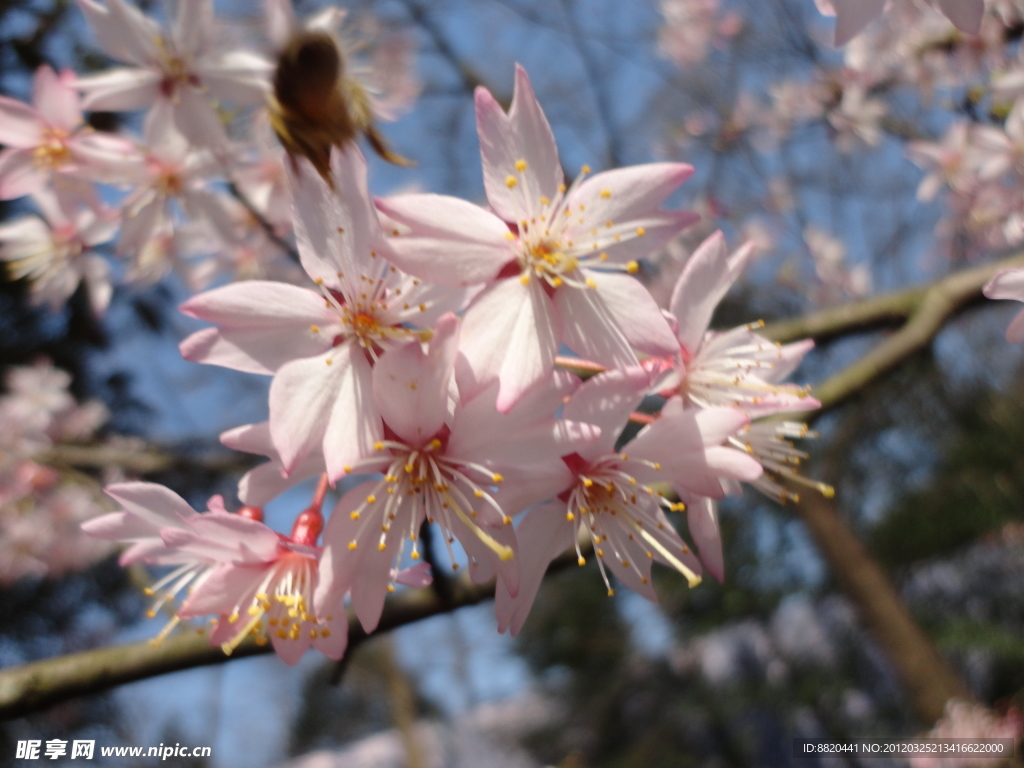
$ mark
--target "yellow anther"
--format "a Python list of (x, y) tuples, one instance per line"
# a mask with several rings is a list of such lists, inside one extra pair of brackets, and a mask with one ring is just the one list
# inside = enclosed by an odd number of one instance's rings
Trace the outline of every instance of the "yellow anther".
[(349, 542), (348, 547), (349, 551), (358, 549), (357, 548), (357, 541), (353, 540)]
[(520, 276), (520, 281), (522, 285), (527, 285), (530, 280), (529, 274), (524, 272)]
[(575, 520), (575, 516), (572, 511), (568, 511), (566, 517), (567, 521), (571, 522)]
[(515, 240), (515, 236), (514, 234), (510, 232), (506, 232), (504, 235), (505, 239), (506, 239), (510, 241), (514, 241)]
[(378, 545), (378, 550), (383, 552), (386, 548), (386, 543), (382, 541)]
[(511, 189), (515, 187), (518, 183), (517, 179), (514, 176), (510, 175), (506, 177), (505, 182), (507, 188)]
[(563, 284), (563, 280), (559, 277), (555, 277), (551, 282), (552, 286), (556, 288), (561, 286)]
[(541, 196), (540, 201), (542, 205), (546, 206), (550, 204), (550, 200), (546, 197), (545, 196)]
[(313, 281), (318, 285), (322, 285), (324, 282), (322, 278), (317, 278)]
[(611, 197), (611, 191), (607, 189), (603, 189), (600, 193), (600, 197), (604, 199), (607, 199)]
[(434, 437), (427, 446), (428, 450), (436, 450), (441, 447), (442, 444), (440, 440)]
[(478, 489), (473, 492), (475, 497), (478, 498), (482, 498), (484, 495), (484, 493)]
[(528, 166), (526, 161), (524, 159), (520, 159), (516, 161), (515, 166), (516, 171), (521, 173), (526, 170)]
[(419, 559), (420, 557), (419, 553), (418, 552), (414, 550), (411, 554), (411, 558), (414, 559)]
[(579, 556), (577, 561), (579, 566), (584, 566), (586, 562), (585, 558), (583, 556)]
[(374, 443), (374, 450), (378, 451), (383, 450), (385, 446), (383, 442), (378, 441)]
[(350, 513), (350, 519), (353, 520), (358, 520), (360, 517), (360, 512), (358, 511), (354, 511)]
[(582, 166), (581, 171), (582, 174), (588, 174), (592, 171), (591, 170), (590, 166), (586, 164)]
[(493, 475), (492, 473), (492, 481), (496, 483), (501, 483), (504, 479), (502, 475), (498, 473), (494, 473)]
[(590, 487), (594, 484), (592, 479), (588, 478), (583, 478), (583, 482), (584, 486), (588, 488)]
[(331, 365), (333, 364), (333, 360), (330, 358), (329, 358), (325, 360), (326, 365), (330, 366)]
[(627, 263), (626, 267), (626, 271), (630, 274), (636, 274), (639, 270), (639, 266), (638, 262), (634, 260)]
[(315, 334), (315, 333), (319, 333), (320, 329), (319, 326), (315, 325), (311, 325), (310, 328), (311, 332)]
[(643, 236), (647, 233), (646, 232), (645, 228), (641, 227), (637, 227), (636, 232), (637, 236)]
[(596, 282), (592, 278), (588, 277), (585, 282), (585, 283), (588, 288), (595, 289), (598, 287)]
[(387, 584), (387, 591), (390, 592), (394, 592), (395, 590), (395, 586), (391, 584)]
[(607, 594), (610, 597), (614, 596), (615, 592), (614, 589), (610, 588), (609, 587)]
[(369, 504), (374, 504), (376, 501), (376, 496), (372, 494), (366, 497), (366, 503)]
[(228, 622), (230, 623), (234, 623), (238, 621), (239, 619), (239, 615), (237, 611), (234, 611), (228, 618)]

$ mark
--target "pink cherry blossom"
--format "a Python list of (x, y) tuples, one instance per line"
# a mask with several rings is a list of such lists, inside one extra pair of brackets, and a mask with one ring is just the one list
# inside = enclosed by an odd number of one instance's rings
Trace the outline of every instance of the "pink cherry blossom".
[(750, 324), (720, 333), (710, 332), (708, 328), (714, 310), (753, 255), (753, 245), (749, 242), (730, 257), (722, 232), (715, 232), (692, 254), (677, 282), (671, 298), (670, 311), (677, 323), (678, 353), (673, 357), (644, 361), (648, 368), (661, 374), (657, 387), (664, 392), (678, 391), (690, 404), (698, 407), (729, 406), (740, 408), (752, 416), (784, 411), (816, 409), (821, 405), (804, 388), (781, 382), (797, 365), (814, 344), (810, 341), (786, 345), (775, 344), (755, 333), (761, 324)]
[(435, 195), (404, 195), (378, 201), (382, 211), (408, 229), (392, 239), (393, 259), (402, 269), (425, 279), (448, 285), (488, 284), (466, 311), (462, 347), (467, 369), (477, 390), (499, 380), (498, 409), (506, 410), (550, 371), (560, 343), (577, 353), (610, 368), (637, 364), (634, 349), (650, 354), (665, 354), (675, 347), (669, 329), (646, 289), (630, 275), (638, 270), (637, 260), (648, 256), (697, 219), (691, 212), (660, 210), (661, 204), (693, 171), (685, 164), (661, 163), (603, 172), (587, 179), (587, 167), (566, 190), (553, 136), (524, 69), (517, 67), (515, 93), (508, 115), (488, 91), (477, 89), (476, 103), (486, 191), (493, 213), (458, 199)]
[(16, 279), (24, 278), (29, 280), (33, 303), (47, 303), (56, 312), (71, 295), (83, 280), (86, 284), (92, 309), (98, 315), (104, 313), (113, 292), (109, 280), (109, 267), (105, 259), (93, 251), (93, 247), (111, 239), (117, 230), (117, 224), (102, 217), (89, 207), (71, 208), (70, 202), (45, 190), (32, 196), (45, 218), (29, 214), (0, 226), (0, 259), (7, 262), (10, 275)]
[(724, 408), (684, 411), (676, 397), (661, 417), (645, 428), (618, 453), (614, 446), (631, 412), (638, 405), (651, 382), (646, 371), (637, 368), (602, 373), (587, 381), (569, 400), (564, 409), (565, 418), (593, 424), (602, 430), (599, 439), (562, 458), (572, 477), (554, 499), (529, 511), (517, 531), (521, 556), (519, 594), (512, 593), (499, 582), (495, 596), (500, 631), (509, 628), (516, 635), (525, 620), (549, 562), (575, 544), (579, 565), (586, 563), (579, 545), (581, 534), (590, 537), (608, 593), (613, 594), (608, 572), (647, 599), (657, 599), (650, 583), (651, 564), (656, 560), (682, 573), (693, 587), (700, 581), (700, 564), (663, 513), (665, 509), (678, 510), (684, 505), (671, 503), (653, 490), (648, 483), (669, 482), (685, 491), (723, 496), (722, 479), (756, 479), (762, 467), (740, 451), (722, 444), (749, 420), (740, 410)]
[(335, 152), (332, 160), (337, 189), (333, 189), (305, 164), (292, 177), (296, 239), (303, 267), (320, 290), (264, 281), (239, 282), (195, 296), (181, 305), (182, 312), (220, 326), (199, 331), (182, 342), (181, 351), (185, 359), (274, 376), (270, 391), (270, 436), (287, 473), (293, 473), (311, 453), (322, 451), (332, 481), (345, 474), (344, 467), (370, 454), (384, 434), (372, 393), (372, 364), (381, 351), (408, 340), (429, 338), (428, 326), (446, 309), (458, 309), (463, 299), (450, 290), (426, 285), (399, 272), (382, 257), (388, 249), (367, 190), (365, 159), (354, 146), (343, 152)]
[(176, 17), (168, 31), (124, 0), (77, 0), (100, 46), (107, 54), (130, 65), (98, 74), (78, 78), (76, 87), (85, 94), (83, 105), (86, 109), (120, 111), (146, 109), (162, 103), (168, 106), (178, 128), (191, 142), (220, 151), (226, 149), (227, 135), (210, 97), (241, 107), (261, 104), (269, 90), (271, 63), (252, 53), (240, 50), (224, 50), (218, 43), (212, 0), (184, 0), (178, 4)]
[(111, 167), (119, 162), (121, 157), (134, 151), (131, 143), (118, 137), (93, 131), (83, 121), (77, 93), (72, 87), (75, 75), (69, 70), (58, 74), (45, 64), (36, 71), (33, 81), (33, 106), (0, 95), (0, 142), (7, 147), (0, 153), (0, 199), (11, 199), (43, 191), (56, 172), (62, 175), (64, 185), (76, 180), (109, 178)]
[(190, 246), (176, 237), (176, 207), (180, 207), (192, 226), (207, 225), (214, 235), (226, 241), (233, 236), (236, 227), (230, 211), (238, 203), (210, 188), (208, 182), (221, 166), (209, 151), (192, 147), (173, 123), (169, 104), (158, 104), (146, 120), (146, 149), (124, 165), (124, 173), (134, 188), (121, 205), (121, 230), (117, 252), (131, 255), (133, 262), (127, 279), (143, 283), (156, 282), (178, 263), (178, 248), (188, 251)]
[(290, 538), (281, 536), (259, 521), (228, 513), (214, 512), (191, 519), (186, 528), (167, 528), (162, 532), (168, 548), (177, 553), (208, 558), (217, 564), (216, 570), (195, 587), (178, 612), (180, 618), (193, 618), (213, 614), (220, 616), (210, 640), (229, 654), (250, 634), (256, 635), (257, 642), (268, 637), (278, 655), (289, 665), (294, 665), (311, 646), (333, 659), (341, 659), (347, 646), (347, 616), (340, 602), (324, 614), (313, 614), (313, 595), (319, 583), (319, 549), (315, 546), (322, 524), (317, 501), (297, 517)]
[(914, 162), (928, 171), (918, 187), (917, 194), (918, 200), (931, 201), (943, 186), (948, 186), (955, 190), (964, 191), (972, 185), (974, 174), (968, 164), (970, 141), (970, 131), (968, 123), (954, 123), (948, 130), (940, 142), (913, 141), (908, 146), (908, 155)]
[(246, 425), (229, 430), (220, 435), (220, 441), (230, 449), (266, 456), (271, 460), (245, 473), (238, 483), (238, 495), (243, 503), (255, 506), (263, 506), (289, 488), (327, 471), (322, 452), (312, 452), (289, 473), (285, 474), (283, 463), (271, 440), (269, 421), (258, 424)]
[(573, 383), (573, 377), (563, 373), (530, 393), (507, 415), (494, 410), (494, 387), (467, 399), (459, 395), (449, 415), (450, 385), (458, 347), (458, 320), (450, 314), (441, 320), (426, 350), (416, 341), (387, 351), (374, 368), (374, 395), (390, 437), (377, 443), (375, 454), (350, 467), (356, 473), (380, 472), (384, 478), (365, 483), (345, 495), (332, 514), (326, 529), (322, 589), (317, 595), (317, 607), (326, 606), (351, 589), (353, 608), (368, 632), (378, 623), (391, 572), (402, 559), (407, 542), (412, 542), (412, 558), (419, 558), (418, 530), (425, 520), (441, 526), (447, 548), (457, 539), (470, 558), (470, 576), (483, 582), (496, 575), (511, 595), (518, 591), (519, 574), (511, 516), (556, 492), (568, 476), (557, 458), (596, 438), (598, 432), (588, 425), (553, 417)]
[[(952, 699), (946, 703), (944, 715), (926, 735), (931, 739), (1019, 739), (1024, 729), (1024, 717), (1019, 709), (1013, 706), (1005, 714), (1000, 715), (988, 708), (973, 702)], [(911, 768), (984, 768), (988, 766), (997, 766), (1005, 762), (1004, 758), (975, 755), (940, 757), (926, 754), (912, 757), (909, 762)]]
[[(984, 287), (983, 292), (986, 297), (992, 299), (1011, 299), (1024, 302), (1024, 268), (1015, 268), (998, 272)], [(1011, 343), (1019, 343), (1024, 342), (1024, 309), (1014, 317), (1006, 332), (1006, 340)]]
[[(888, 4), (887, 0), (815, 0), (819, 10), (823, 14), (836, 17), (835, 44), (839, 46), (844, 45), (863, 30), (872, 20), (881, 14)], [(974, 34), (978, 33), (984, 11), (984, 0), (933, 0), (933, 4), (962, 31)]]

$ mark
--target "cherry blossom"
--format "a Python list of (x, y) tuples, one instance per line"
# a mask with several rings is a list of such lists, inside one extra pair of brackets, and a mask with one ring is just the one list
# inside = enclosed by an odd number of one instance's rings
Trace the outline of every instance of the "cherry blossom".
[(259, 280), (232, 284), (192, 297), (181, 306), (182, 312), (220, 326), (196, 332), (180, 345), (185, 359), (274, 376), (270, 392), (270, 436), (287, 473), (293, 472), (313, 451), (322, 451), (332, 481), (345, 474), (344, 467), (368, 455), (384, 434), (372, 395), (372, 363), (382, 350), (411, 339), (429, 339), (428, 326), (446, 309), (457, 309), (462, 301), (450, 291), (426, 285), (399, 272), (383, 258), (388, 249), (366, 187), (366, 161), (354, 146), (333, 155), (333, 173), (339, 181), (334, 190), (305, 164), (292, 177), (296, 237), (302, 265), (319, 290)]
[(554, 138), (524, 69), (517, 67), (514, 98), (508, 115), (486, 89), (476, 90), (477, 125), (480, 138), (486, 191), (493, 213), (457, 199), (436, 195), (405, 195), (377, 201), (382, 211), (408, 229), (392, 239), (393, 261), (411, 274), (446, 285), (488, 284), (466, 311), (462, 349), (475, 389), (499, 380), (498, 409), (507, 410), (549, 372), (560, 343), (587, 359), (613, 368), (637, 364), (635, 349), (650, 354), (665, 354), (674, 347), (671, 333), (650, 295), (631, 275), (638, 270), (637, 260), (649, 256), (697, 218), (690, 212), (660, 210), (660, 205), (693, 172), (690, 166), (673, 163), (650, 164), (600, 173), (588, 178), (587, 167), (566, 190)]
[(779, 346), (757, 334), (760, 323), (749, 324), (721, 333), (709, 332), (708, 328), (714, 310), (754, 254), (753, 244), (747, 243), (730, 257), (722, 232), (716, 232), (693, 253), (677, 281), (670, 303), (670, 313), (675, 318), (678, 351), (674, 357), (645, 360), (645, 366), (661, 375), (656, 387), (665, 393), (677, 391), (695, 407), (730, 406), (740, 408), (752, 416), (792, 410), (810, 410), (821, 406), (803, 387), (781, 383), (813, 346), (811, 341)]
[[(1024, 302), (1024, 268), (1016, 268), (1002, 271), (995, 275), (984, 287), (983, 292), (985, 296), (991, 299), (1011, 299)], [(1019, 343), (1024, 342), (1024, 309), (1015, 316), (1005, 332), (1006, 340), (1011, 343)]]
[(467, 398), (459, 394), (449, 417), (450, 386), (458, 350), (458, 320), (450, 314), (437, 323), (435, 335), (425, 350), (417, 341), (386, 351), (373, 370), (373, 393), (390, 437), (376, 443), (374, 455), (355, 463), (346, 471), (383, 474), (383, 478), (362, 484), (345, 495), (332, 514), (326, 528), (322, 586), (316, 605), (323, 608), (350, 589), (354, 611), (368, 632), (378, 623), (392, 572), (401, 561), (408, 540), (413, 559), (419, 558), (419, 529), (424, 521), (439, 524), (454, 567), (458, 567), (450, 546), (457, 539), (471, 560), (470, 575), (481, 582), (496, 575), (511, 595), (517, 593), (520, 576), (511, 516), (557, 491), (567, 475), (557, 458), (598, 437), (594, 427), (571, 420), (556, 420), (553, 415), (575, 383), (569, 374), (556, 375), (546, 386), (537, 387), (506, 415), (494, 410), (494, 387)]
[[(890, 4), (889, 0), (815, 0), (819, 11), (823, 14), (836, 17), (835, 44), (839, 46), (844, 45), (860, 32)], [(984, 8), (984, 0), (934, 0), (933, 4), (962, 31), (973, 34), (979, 31)]]
[(190, 142), (223, 152), (227, 146), (227, 135), (210, 97), (242, 107), (261, 104), (269, 89), (271, 63), (252, 53), (240, 50), (225, 51), (218, 43), (212, 0), (181, 0), (171, 29), (165, 30), (124, 0), (77, 0), (100, 46), (109, 55), (130, 65), (98, 74), (77, 78), (76, 87), (85, 94), (83, 105), (86, 109), (120, 111), (146, 109), (161, 104), (168, 106), (177, 126)]
[(0, 226), (0, 258), (8, 263), (9, 274), (16, 279), (28, 279), (34, 304), (47, 303), (56, 312), (73, 293), (81, 281), (86, 283), (93, 312), (101, 315), (108, 305), (112, 294), (109, 278), (109, 267), (105, 259), (92, 249), (112, 238), (117, 230), (116, 223), (99, 215), (90, 207), (83, 206), (73, 207), (73, 201), (59, 197), (47, 190), (33, 195), (33, 200), (41, 210), (44, 218), (34, 215), (24, 216)]
[(549, 562), (575, 544), (579, 565), (586, 563), (578, 542), (582, 534), (590, 538), (609, 595), (614, 593), (608, 573), (648, 599), (657, 600), (650, 582), (651, 563), (656, 560), (682, 573), (692, 587), (700, 582), (700, 563), (665, 516), (664, 509), (679, 510), (685, 505), (668, 502), (647, 484), (666, 481), (692, 492), (723, 496), (722, 478), (753, 480), (761, 474), (761, 467), (739, 450), (721, 445), (749, 420), (740, 410), (725, 408), (684, 411), (678, 399), (668, 405), (662, 415), (617, 452), (614, 445), (627, 420), (649, 386), (648, 373), (639, 367), (624, 371), (610, 371), (591, 378), (567, 401), (563, 416), (600, 427), (600, 439), (562, 458), (572, 477), (555, 499), (530, 510), (517, 530), (522, 562), (518, 595), (499, 583), (495, 597), (500, 632), (509, 627), (515, 635), (525, 620)]
[[(86, 179), (109, 177), (122, 156), (132, 151), (132, 145), (124, 139), (92, 130), (83, 121), (77, 93), (72, 87), (75, 76), (69, 69), (57, 75), (49, 66), (43, 65), (36, 71), (33, 81), (33, 106), (0, 95), (0, 140), (6, 147), (0, 154), (0, 199), (10, 199), (42, 192), (49, 182), (69, 184)], [(62, 179), (55, 179), (53, 174), (61, 174)]]

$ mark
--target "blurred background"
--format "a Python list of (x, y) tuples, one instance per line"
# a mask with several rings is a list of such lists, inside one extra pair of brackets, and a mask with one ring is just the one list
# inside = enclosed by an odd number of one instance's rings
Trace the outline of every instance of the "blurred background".
[[(844, 50), (831, 46), (833, 22), (807, 0), (370, 0), (346, 4), (354, 28), (397, 41), (412, 53), (418, 96), (399, 120), (382, 128), (397, 151), (417, 162), (410, 170), (370, 159), (374, 194), (421, 189), (484, 201), (472, 96), (481, 84), (507, 104), (516, 61), (525, 65), (555, 133), (567, 174), (657, 160), (686, 161), (697, 170), (671, 205), (698, 210), (703, 221), (643, 268), (640, 275), (663, 304), (688, 254), (713, 230), (723, 228), (731, 247), (755, 239), (760, 254), (717, 312), (713, 327), (787, 319), (935, 279), (1015, 251), (1021, 238), (1007, 222), (1020, 203), (1012, 188), (997, 202), (956, 187), (922, 200), (917, 188), (930, 169), (914, 165), (914, 147), (943, 140), (953, 125), (1002, 127), (1006, 112), (984, 99), (991, 73), (1015, 60), (1023, 27), (1015, 2), (991, 3), (981, 38), (958, 36), (939, 14), (906, 0), (908, 18), (893, 13)], [(230, 768), (364, 766), (556, 766), (575, 767), (790, 766), (792, 737), (887, 738), (926, 732), (933, 724), (921, 717), (797, 514), (749, 490), (722, 504), (726, 583), (708, 578), (694, 590), (667, 568), (657, 572), (658, 606), (623, 590), (608, 598), (592, 564), (549, 577), (519, 638), (497, 635), (490, 602), (436, 617), (369, 640), (338, 665), (310, 653), (296, 669), (268, 656), (172, 674), (71, 701), (0, 725), (0, 765), (13, 765), (17, 739), (90, 738), (104, 745), (209, 744), (213, 757), (167, 764)], [(0, 362), (10, 407), (0, 406), (6, 485), (0, 497), (0, 667), (155, 635), (164, 620), (147, 618), (139, 574), (119, 568), (114, 552), (76, 536), (77, 522), (106, 510), (99, 484), (139, 475), (167, 485), (199, 507), (215, 492), (234, 504), (236, 479), (251, 464), (219, 446), (219, 431), (265, 418), (268, 380), (181, 361), (176, 344), (199, 325), (175, 310), (190, 290), (178, 274), (144, 287), (118, 285), (106, 315), (95, 318), (81, 289), (59, 310), (32, 305), (23, 282), (0, 282)], [(1021, 352), (1002, 337), (1015, 308), (990, 302), (973, 305), (947, 324), (930, 347), (817, 419), (806, 474), (836, 487), (836, 509), (881, 567), (911, 613), (976, 698), (1001, 717), (1018, 705), (1024, 684), (1024, 382)], [(75, 3), (58, 0), (6, 0), (0, 4), (0, 91), (26, 101), (39, 64), (88, 72), (109, 66)], [(820, 343), (793, 379), (815, 385), (858, 359), (887, 332), (857, 329)], [(254, 2), (217, 2), (220, 21), (238, 38), (261, 46), (263, 19)], [(312, 491), (301, 487), (268, 506), (268, 523), (284, 531)], [(9, 414), (29, 398), (47, 398), (48, 422), (28, 428)], [(96, 128), (139, 130), (132, 116), (94, 113)], [(106, 458), (85, 463), (67, 447), (102, 445)], [(7, 221), (28, 209), (18, 200), (0, 206)], [(322, 7), (312, 0), (295, 3), (300, 18)], [(144, 10), (165, 17), (170, 7), (144, 1)], [(839, 757), (820, 765), (855, 765)]]

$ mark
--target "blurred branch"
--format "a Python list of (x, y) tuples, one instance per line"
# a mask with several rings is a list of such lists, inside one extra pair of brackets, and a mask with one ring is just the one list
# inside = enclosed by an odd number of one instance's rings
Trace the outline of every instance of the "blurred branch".
[[(1010, 267), (1024, 266), (1024, 254), (1017, 252), (1008, 258), (958, 272), (926, 285), (903, 290), (832, 308), (793, 319), (771, 323), (760, 332), (774, 341), (784, 343), (810, 338), (820, 341), (867, 330), (898, 325), (912, 319), (915, 324), (915, 336), (923, 332), (924, 328), (939, 324), (974, 302), (982, 299), (981, 289), (996, 272)], [(887, 358), (892, 356), (894, 351), (887, 353)], [(816, 395), (821, 399), (820, 390)]]
[(300, 257), (297, 249), (286, 240), (280, 236), (273, 226), (259, 211), (252, 202), (241, 190), (234, 181), (228, 181), (228, 190), (242, 205), (271, 242), (286, 254), (294, 263), (300, 263)]
[(253, 466), (258, 457), (226, 451), (206, 454), (181, 452), (153, 447), (127, 447), (103, 444), (91, 445), (57, 444), (32, 457), (37, 462), (60, 469), (98, 469), (111, 466), (120, 468), (134, 474), (147, 475), (174, 469), (197, 470), (219, 473), (245, 472)]
[(913, 618), (885, 573), (836, 510), (832, 503), (814, 493), (803, 493), (796, 507), (816, 544), (846, 595), (854, 604), (862, 621), (878, 643), (904, 685), (916, 713), (924, 723), (932, 723), (943, 717), (946, 702), (951, 698), (969, 701), (973, 698), (966, 687)]

